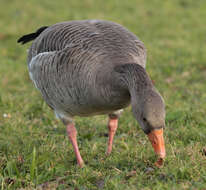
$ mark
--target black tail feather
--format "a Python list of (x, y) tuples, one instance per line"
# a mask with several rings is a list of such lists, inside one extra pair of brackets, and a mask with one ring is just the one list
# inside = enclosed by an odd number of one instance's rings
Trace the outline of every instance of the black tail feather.
[(31, 33), (23, 36), (20, 38), (19, 38), (17, 42), (20, 43), (24, 44), (28, 42), (33, 40), (40, 35), (41, 31), (42, 33), (47, 27), (48, 29), (48, 26), (44, 26), (40, 28), (34, 33)]

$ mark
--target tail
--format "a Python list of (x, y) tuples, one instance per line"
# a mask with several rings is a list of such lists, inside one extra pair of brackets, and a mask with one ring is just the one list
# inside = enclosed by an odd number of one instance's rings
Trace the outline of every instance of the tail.
[(45, 29), (49, 27), (50, 26), (44, 26), (40, 28), (34, 33), (31, 33), (23, 36), (20, 38), (19, 38), (17, 42), (20, 43), (24, 44), (33, 40), (39, 36)]

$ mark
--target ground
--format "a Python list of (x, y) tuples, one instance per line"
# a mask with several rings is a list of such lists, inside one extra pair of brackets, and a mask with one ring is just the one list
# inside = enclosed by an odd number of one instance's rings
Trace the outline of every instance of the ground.
[[(121, 189), (139, 190), (186, 189), (202, 190), (206, 189), (206, 66), (206, 26), (205, 22), (206, 14), (206, 0), (152, 0), (148, 1), (142, 0), (133, 0), (127, 1), (113, 0), (109, 1), (93, 0), (52, 1), (48, 0), (1, 0), (0, 13), (0, 100), (0, 189), (68, 189), (83, 190), (104, 189), (108, 190)], [(165, 139), (167, 156), (164, 167), (160, 169), (155, 168), (153, 164), (156, 160), (152, 147), (136, 121), (132, 116), (130, 107), (125, 110), (119, 122), (119, 127), (114, 142), (113, 152), (110, 157), (105, 156), (107, 137), (107, 116), (99, 116), (88, 118), (76, 118), (76, 124), (78, 132), (78, 140), (82, 156), (87, 165), (82, 169), (77, 167), (73, 149), (67, 138), (64, 125), (56, 119), (49, 107), (44, 103), (38, 90), (37, 91), (29, 78), (26, 61), (27, 51), (29, 44), (23, 46), (16, 43), (17, 39), (23, 35), (34, 31), (43, 25), (50, 25), (62, 21), (80, 19), (101, 19), (110, 20), (122, 24), (137, 35), (144, 43), (147, 49), (147, 71), (157, 88), (165, 99), (167, 114), (166, 118)]]

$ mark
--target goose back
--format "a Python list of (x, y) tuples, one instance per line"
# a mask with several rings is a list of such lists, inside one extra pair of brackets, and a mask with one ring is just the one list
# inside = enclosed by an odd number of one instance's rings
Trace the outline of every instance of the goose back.
[(94, 52), (101, 51), (102, 55), (104, 52), (107, 58), (115, 59), (123, 59), (125, 62), (125, 58), (131, 62), (137, 63), (143, 67), (145, 67), (146, 63), (146, 50), (142, 42), (132, 33), (128, 30), (122, 26), (116, 23), (108, 21), (94, 20), (85, 20), (81, 21), (74, 21), (58, 23), (49, 27), (45, 30), (39, 36), (33, 43), (30, 49), (28, 59), (28, 64), (33, 57), (42, 52), (57, 51), (61, 50), (69, 46), (71, 47), (78, 46), (85, 50), (89, 50)]

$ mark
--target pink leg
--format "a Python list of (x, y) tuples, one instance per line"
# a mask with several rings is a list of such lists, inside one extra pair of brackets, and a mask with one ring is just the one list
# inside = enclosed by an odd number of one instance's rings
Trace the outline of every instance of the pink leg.
[(118, 118), (109, 118), (108, 126), (109, 132), (108, 146), (107, 151), (107, 155), (109, 155), (111, 153), (112, 149), (113, 139), (118, 126)]
[(76, 139), (77, 133), (77, 131), (74, 125), (75, 124), (68, 124), (67, 127), (67, 134), (69, 139), (72, 144), (73, 148), (74, 149), (77, 160), (77, 162), (80, 167), (81, 168), (82, 168), (84, 163), (80, 154), (77, 142), (77, 137)]

